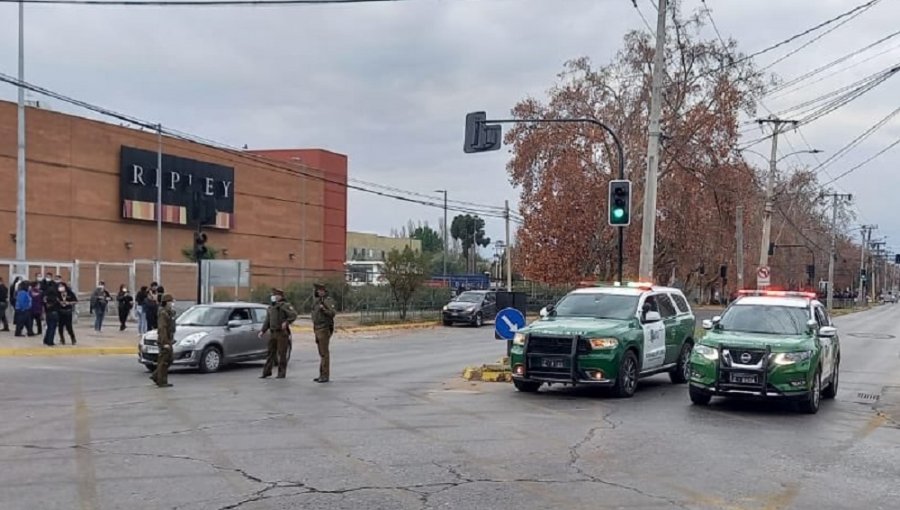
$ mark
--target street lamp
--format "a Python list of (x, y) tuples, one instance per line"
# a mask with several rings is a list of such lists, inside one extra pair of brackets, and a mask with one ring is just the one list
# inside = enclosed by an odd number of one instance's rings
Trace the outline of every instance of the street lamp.
[[(786, 158), (793, 155), (800, 154), (818, 154), (824, 152), (824, 151), (817, 149), (812, 149), (808, 150), (804, 150), (792, 152), (787, 154), (776, 160), (776, 163), (781, 161)], [(751, 153), (759, 156), (767, 160), (770, 158), (757, 151), (750, 149), (736, 149), (736, 152), (740, 153), (745, 152)]]
[(435, 190), (436, 193), (442, 193), (444, 202), (443, 206), (444, 210), (443, 231), (443, 277), (446, 278), (447, 276), (447, 260), (448, 238), (447, 234), (448, 230), (447, 219), (447, 190)]

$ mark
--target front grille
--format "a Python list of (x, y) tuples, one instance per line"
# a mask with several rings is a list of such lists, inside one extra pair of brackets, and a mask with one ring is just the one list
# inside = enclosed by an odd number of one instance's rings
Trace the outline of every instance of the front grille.
[(143, 342), (144, 344), (149, 346), (153, 346), (157, 345), (157, 340), (153, 339), (144, 339)]
[(723, 356), (726, 366), (731, 366), (732, 364), (751, 365), (758, 365), (767, 354), (767, 350), (749, 349), (732, 349), (723, 349)]
[(573, 338), (555, 337), (529, 336), (528, 341), (528, 354), (535, 354), (568, 355), (571, 355)]

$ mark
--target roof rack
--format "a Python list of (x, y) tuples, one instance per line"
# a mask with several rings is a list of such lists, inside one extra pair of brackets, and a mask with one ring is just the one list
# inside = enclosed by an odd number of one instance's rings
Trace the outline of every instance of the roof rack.
[(819, 296), (814, 292), (798, 291), (765, 290), (745, 289), (737, 291), (739, 296), (754, 296), (777, 297), (798, 297), (810, 299), (815, 299)]

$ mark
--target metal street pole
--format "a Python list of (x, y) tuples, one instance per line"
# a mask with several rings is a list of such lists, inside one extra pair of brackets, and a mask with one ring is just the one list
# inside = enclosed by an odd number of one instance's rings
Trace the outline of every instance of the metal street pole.
[(27, 268), (24, 264), (27, 257), (26, 198), (26, 141), (25, 118), (25, 90), (23, 84), (25, 78), (24, 73), (24, 3), (20, 1), (18, 8), (18, 76), (19, 85), (18, 89), (17, 128), (17, 188), (16, 243), (16, 258), (18, 262), (16, 272), (23, 274), (27, 274)]
[(878, 225), (863, 225), (861, 228), (861, 254), (859, 280), (859, 288), (857, 298), (857, 303), (860, 307), (865, 303), (865, 255), (872, 230), (877, 229)]
[(652, 77), (646, 176), (645, 181), (645, 195), (643, 207), (643, 220), (639, 267), (639, 276), (642, 281), (653, 282), (653, 268), (655, 244), (655, 228), (657, 209), (657, 192), (661, 129), (660, 124), (662, 101), (662, 89), (665, 70), (666, 12), (667, 0), (658, 0), (658, 14), (656, 34), (656, 44)]
[(156, 260), (154, 270), (154, 280), (161, 283), (162, 242), (162, 149), (162, 126), (160, 122), (157, 127), (158, 131), (157, 172), (157, 201), (156, 205), (157, 235)]
[(512, 272), (510, 242), (510, 214), (509, 201), (505, 200), (505, 233), (506, 241), (505, 239), (506, 261), (506, 269), (507, 291), (512, 293)]
[(436, 190), (437, 193), (443, 193), (444, 202), (443, 203), (444, 214), (443, 225), (443, 252), (442, 256), (443, 260), (443, 275), (441, 276), (447, 277), (447, 257), (448, 243), (447, 228), (448, 230), (447, 221), (447, 211), (448, 213), (447, 204), (447, 190)]
[(827, 308), (829, 312), (833, 310), (834, 280), (834, 269), (836, 254), (836, 239), (837, 217), (837, 203), (838, 199), (850, 199), (852, 195), (846, 194), (837, 194), (833, 193), (826, 195), (832, 198), (832, 213), (831, 240), (829, 258), (828, 278), (827, 301)]
[(774, 124), (771, 149), (770, 164), (767, 181), (762, 234), (760, 249), (759, 267), (764, 267), (768, 266), (768, 252), (771, 236), (771, 223), (774, 206), (773, 202), (777, 168), (777, 146), (778, 136), (781, 132), (781, 125), (788, 124), (796, 125), (798, 121), (788, 120), (783, 120), (775, 118), (768, 119), (757, 119), (758, 124), (770, 123)]
[(738, 206), (736, 212), (736, 262), (737, 286), (739, 290), (744, 288), (744, 258), (743, 215), (743, 206)]

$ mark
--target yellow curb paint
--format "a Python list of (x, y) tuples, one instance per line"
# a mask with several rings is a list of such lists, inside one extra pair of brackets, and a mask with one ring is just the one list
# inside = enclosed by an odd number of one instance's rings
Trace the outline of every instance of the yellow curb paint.
[(137, 348), (136, 346), (84, 347), (72, 346), (74, 347), (52, 347), (0, 348), (0, 357), (47, 357), (70, 356), (99, 355), (137, 355)]

